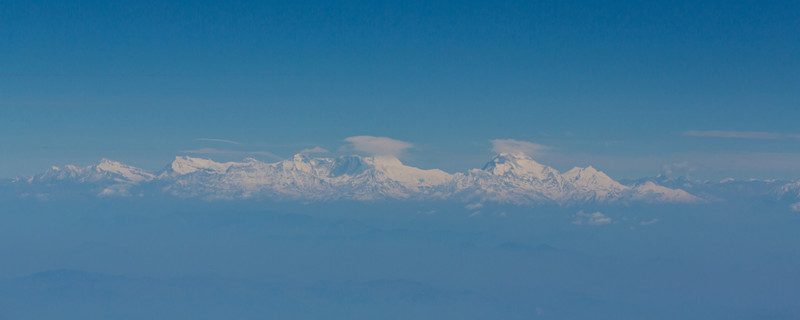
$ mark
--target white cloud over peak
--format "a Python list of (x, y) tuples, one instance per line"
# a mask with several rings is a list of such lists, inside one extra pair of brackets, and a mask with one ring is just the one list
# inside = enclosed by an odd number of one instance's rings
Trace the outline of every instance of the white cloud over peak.
[(697, 167), (694, 166), (687, 161), (680, 161), (682, 162), (677, 162), (670, 164), (664, 166), (661, 173), (669, 177), (670, 176), (684, 176), (697, 170)]
[(496, 153), (522, 153), (531, 156), (537, 155), (543, 151), (549, 148), (549, 147), (539, 144), (531, 142), (512, 139), (495, 139), (491, 140), (492, 146), (492, 151)]
[(307, 148), (300, 151), (299, 154), (304, 154), (321, 153), (325, 153), (329, 152), (328, 150), (318, 146), (316, 146), (312, 148)]
[(355, 136), (344, 139), (344, 140), (349, 143), (353, 150), (369, 154), (375, 156), (388, 156), (397, 157), (402, 154), (405, 150), (414, 147), (411, 143), (385, 137), (363, 136)]

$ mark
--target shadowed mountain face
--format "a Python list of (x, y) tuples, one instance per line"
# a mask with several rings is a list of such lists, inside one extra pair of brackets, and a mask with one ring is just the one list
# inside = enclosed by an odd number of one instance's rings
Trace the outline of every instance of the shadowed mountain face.
[(374, 201), (383, 199), (422, 200), (445, 200), (461, 202), (486, 202), (522, 204), (568, 204), (650, 202), (667, 203), (698, 203), (702, 200), (682, 190), (663, 187), (650, 182), (639, 185), (623, 185), (593, 168), (575, 168), (563, 174), (524, 155), (503, 153), (496, 156), (482, 168), (451, 174), (435, 169), (427, 170), (406, 166), (394, 157), (345, 156), (337, 158), (311, 158), (302, 154), (276, 163), (266, 163), (249, 158), (242, 162), (217, 163), (211, 160), (179, 156), (158, 175), (143, 170), (105, 159), (98, 164), (84, 168), (72, 166), (54, 167), (42, 174), (26, 179), (17, 179), (14, 184), (22, 195), (47, 198), (56, 197), (61, 193), (82, 190), (85, 194), (100, 196), (144, 196), (163, 193), (183, 198), (226, 199), (260, 198), (265, 199), (346, 200)]

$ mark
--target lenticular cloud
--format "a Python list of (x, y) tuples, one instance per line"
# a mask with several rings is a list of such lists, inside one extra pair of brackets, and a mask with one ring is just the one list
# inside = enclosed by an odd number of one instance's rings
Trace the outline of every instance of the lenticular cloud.
[(413, 147), (413, 144), (403, 141), (393, 139), (386, 137), (362, 136), (355, 136), (344, 139), (345, 141), (350, 143), (353, 150), (375, 156), (385, 156), (398, 157), (406, 150)]
[(520, 153), (525, 154), (530, 156), (534, 156), (540, 153), (544, 150), (548, 149), (548, 147), (543, 145), (531, 142), (511, 139), (495, 139), (491, 140), (492, 146), (493, 144), (492, 151), (496, 153), (506, 153), (515, 154)]

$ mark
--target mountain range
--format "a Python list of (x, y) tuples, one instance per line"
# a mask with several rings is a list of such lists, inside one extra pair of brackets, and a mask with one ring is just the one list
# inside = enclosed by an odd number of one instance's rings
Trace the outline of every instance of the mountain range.
[(351, 155), (334, 158), (315, 158), (302, 153), (272, 164), (249, 158), (239, 162), (222, 162), (178, 155), (162, 172), (155, 173), (107, 159), (87, 167), (66, 166), (52, 167), (43, 173), (30, 177), (20, 177), (7, 182), (12, 191), (23, 197), (32, 196), (45, 199), (77, 194), (101, 197), (143, 197), (156, 194), (165, 194), (181, 198), (224, 199), (258, 199), (324, 201), (346, 200), (367, 201), (394, 199), (418, 201), (427, 200), (445, 200), (469, 203), (495, 202), (520, 205), (537, 204), (570, 205), (574, 204), (685, 203), (698, 203), (723, 200), (731, 191), (777, 197), (800, 197), (800, 182), (752, 181), (746, 183), (727, 181), (713, 183), (662, 177), (619, 182), (592, 167), (577, 167), (562, 173), (521, 153), (502, 153), (495, 156), (481, 168), (451, 174), (437, 169), (425, 170), (405, 165), (396, 157)]

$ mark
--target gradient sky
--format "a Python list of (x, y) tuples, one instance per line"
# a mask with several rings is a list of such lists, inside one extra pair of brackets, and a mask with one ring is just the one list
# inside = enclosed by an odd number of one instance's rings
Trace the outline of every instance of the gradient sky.
[[(491, 155), (491, 139), (518, 139), (548, 146), (536, 158), (559, 169), (590, 164), (618, 178), (652, 176), (666, 169), (706, 178), (800, 178), (800, 1), (666, 1), (661, 4), (636, 1), (574, 1), (532, 2), (464, 1), (448, 2), (242, 1), (174, 3), (93, 1), (5, 1), (0, 4), (0, 177), (26, 176), (67, 162), (85, 166), (104, 157), (153, 170), (163, 168), (174, 156), (187, 154), (233, 161), (249, 155), (264, 160), (287, 157), (303, 149), (319, 146), (336, 154), (351, 136), (367, 135), (393, 138), (414, 144), (401, 158), (411, 165), (454, 172), (481, 166)], [(211, 154), (184, 152), (199, 149)]]

